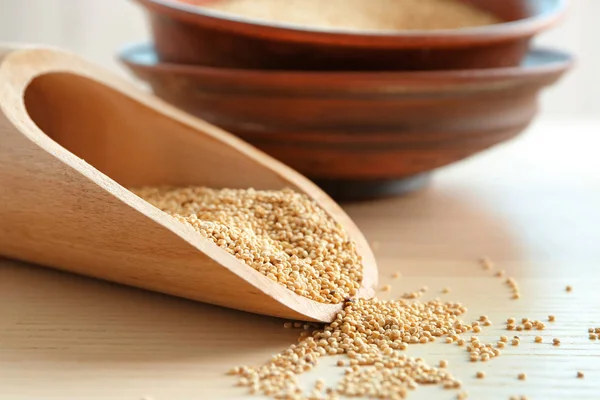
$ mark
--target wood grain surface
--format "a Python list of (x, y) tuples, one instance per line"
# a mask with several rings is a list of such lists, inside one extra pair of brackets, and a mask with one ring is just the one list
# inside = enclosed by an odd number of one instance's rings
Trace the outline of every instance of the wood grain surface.
[[(380, 267), (380, 284), (392, 284), (393, 290), (381, 297), (397, 297), (402, 293), (428, 285), (427, 298), (435, 297), (462, 302), (469, 308), (468, 321), (485, 313), (494, 323), (478, 335), (487, 342), (507, 333), (502, 322), (508, 317), (544, 319), (551, 313), (557, 317), (542, 333), (544, 344), (532, 343), (537, 332), (519, 332), (523, 338), (519, 347), (508, 346), (501, 356), (486, 363), (470, 363), (464, 350), (442, 343), (409, 346), (409, 354), (423, 357), (431, 363), (446, 359), (453, 374), (460, 378), (471, 399), (507, 399), (512, 395), (526, 395), (530, 399), (598, 399), (600, 395), (600, 341), (589, 341), (587, 327), (600, 327), (600, 245), (600, 159), (598, 154), (600, 122), (538, 121), (524, 136), (489, 152), (439, 172), (428, 190), (406, 197), (345, 206), (374, 246)], [(146, 396), (155, 400), (252, 399), (223, 372), (238, 364), (260, 364), (295, 341), (299, 332), (283, 328), (283, 320), (234, 311), (5, 260), (0, 262), (0, 400), (77, 399), (138, 400)], [(504, 269), (520, 283), (522, 299), (510, 300), (507, 285), (477, 264), (480, 255), (488, 255), (497, 269)], [(334, 384), (342, 370), (333, 366), (336, 358), (324, 358), (319, 368), (301, 378), (309, 385), (319, 376)], [(419, 387), (409, 399), (455, 399), (457, 393), (434, 387)], [(487, 372), (486, 378), (478, 381), (473, 375), (480, 370)], [(556, 348), (549, 343), (556, 336), (563, 344)], [(516, 379), (521, 371), (528, 375), (526, 382)], [(401, 279), (390, 278), (395, 271), (402, 271)], [(578, 369), (585, 373), (585, 379), (576, 379)], [(452, 290), (447, 295), (440, 292), (445, 286)], [(565, 291), (566, 284), (573, 287), (571, 294)]]

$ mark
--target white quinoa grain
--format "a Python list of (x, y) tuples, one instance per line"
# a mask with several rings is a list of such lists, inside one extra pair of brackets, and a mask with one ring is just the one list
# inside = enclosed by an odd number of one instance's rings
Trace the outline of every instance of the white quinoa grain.
[(277, 191), (246, 189), (213, 189), (202, 187), (169, 188), (146, 187), (132, 190), (139, 196), (184, 224), (188, 225), (229, 253), (264, 275), (286, 287), (297, 294), (322, 303), (341, 303), (347, 298), (355, 297), (362, 281), (362, 261), (356, 250), (355, 246), (344, 229), (308, 196), (288, 189)]

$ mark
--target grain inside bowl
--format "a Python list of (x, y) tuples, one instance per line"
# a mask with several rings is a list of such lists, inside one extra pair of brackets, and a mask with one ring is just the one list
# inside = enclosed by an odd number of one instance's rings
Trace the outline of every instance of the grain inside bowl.
[(452, 29), (496, 24), (502, 21), (493, 14), (460, 0), (289, 0), (285, 1), (277, 0), (177, 0), (190, 4), (197, 5), (203, 8), (261, 21), (283, 23), (324, 29), (369, 30), (425, 30)]
[(355, 296), (362, 283), (363, 273), (362, 261), (346, 231), (308, 196), (290, 190), (214, 189), (203, 187), (169, 188), (145, 187), (132, 190), (139, 196), (184, 224), (188, 225), (249, 266), (297, 294), (321, 303), (341, 303), (347, 298)]

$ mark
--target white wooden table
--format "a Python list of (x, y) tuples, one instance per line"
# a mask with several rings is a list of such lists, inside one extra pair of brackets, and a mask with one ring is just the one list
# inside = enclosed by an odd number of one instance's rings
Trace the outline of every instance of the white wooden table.
[[(346, 207), (377, 249), (382, 284), (391, 283), (394, 289), (381, 297), (396, 297), (403, 292), (429, 286), (428, 296), (463, 302), (469, 309), (468, 321), (484, 313), (495, 323), (478, 335), (482, 340), (495, 342), (501, 334), (516, 334), (505, 330), (506, 317), (546, 319), (549, 314), (556, 315), (556, 323), (547, 323), (543, 344), (532, 343), (537, 332), (518, 332), (522, 339), (520, 347), (508, 346), (501, 356), (487, 363), (470, 363), (464, 350), (441, 342), (410, 347), (409, 352), (436, 364), (439, 359), (449, 360), (449, 369), (461, 379), (471, 399), (507, 399), (512, 395), (527, 395), (529, 399), (600, 399), (600, 340), (589, 341), (587, 327), (600, 327), (600, 121), (542, 121), (518, 139), (437, 173), (430, 189), (406, 197), (353, 205)], [(223, 372), (238, 364), (259, 364), (296, 340), (297, 332), (284, 329), (280, 320), (243, 313), (101, 282), (3, 259), (0, 263), (0, 400), (80, 399), (137, 400), (147, 396), (157, 400), (232, 399), (252, 399)], [(476, 261), (483, 254), (520, 283), (522, 298), (514, 301), (502, 280), (483, 270)], [(328, 383), (340, 378), (341, 369), (333, 367), (334, 358), (326, 358), (318, 369), (302, 378), (307, 384), (324, 375)], [(410, 399), (454, 399), (457, 392), (434, 388), (418, 388)], [(473, 377), (476, 371), (486, 371), (486, 379), (478, 380)], [(556, 348), (549, 343), (556, 336), (563, 344)], [(391, 274), (400, 270), (404, 276), (393, 281)], [(519, 372), (528, 374), (526, 382), (516, 379)], [(585, 379), (576, 379), (578, 369), (585, 373)], [(443, 287), (452, 289), (449, 294), (440, 294)], [(573, 287), (571, 294), (565, 291), (566, 284)]]

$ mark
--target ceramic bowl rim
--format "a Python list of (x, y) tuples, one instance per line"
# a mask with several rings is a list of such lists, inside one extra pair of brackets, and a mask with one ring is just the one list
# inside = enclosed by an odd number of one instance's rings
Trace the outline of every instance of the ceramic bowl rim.
[[(534, 53), (544, 53), (553, 55), (558, 58), (547, 63), (531, 66), (523, 65), (506, 67), (456, 70), (408, 71), (333, 71), (273, 70), (229, 68), (189, 64), (181, 64), (159, 61), (152, 44), (147, 42), (139, 42), (123, 46), (118, 53), (119, 60), (130, 67), (163, 71), (173, 71), (185, 74), (204, 74), (228, 78), (238, 77), (264, 79), (281, 80), (301, 78), (317, 82), (323, 80), (329, 82), (359, 79), (365, 81), (370, 80), (380, 82), (392, 80), (399, 81), (412, 81), (416, 82), (446, 80), (450, 78), (460, 81), (472, 81), (485, 80), (542, 74), (553, 74), (571, 69), (576, 62), (575, 56), (570, 52), (542, 47), (534, 47), (528, 50), (527, 55)], [(136, 61), (133, 55), (140, 50), (145, 51), (153, 51), (156, 59), (150, 63)]]

